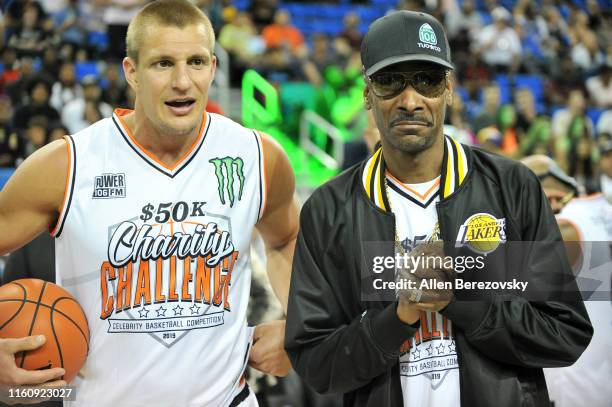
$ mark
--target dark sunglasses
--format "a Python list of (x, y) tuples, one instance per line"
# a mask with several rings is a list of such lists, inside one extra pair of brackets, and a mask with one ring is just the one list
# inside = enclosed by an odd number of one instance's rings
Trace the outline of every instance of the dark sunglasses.
[(420, 71), (406, 73), (404, 72), (385, 72), (377, 73), (367, 78), (373, 93), (378, 97), (385, 99), (390, 99), (402, 93), (408, 84), (420, 94), (429, 98), (439, 97), (443, 94), (446, 87), (446, 71), (442, 69), (436, 69), (432, 70)]

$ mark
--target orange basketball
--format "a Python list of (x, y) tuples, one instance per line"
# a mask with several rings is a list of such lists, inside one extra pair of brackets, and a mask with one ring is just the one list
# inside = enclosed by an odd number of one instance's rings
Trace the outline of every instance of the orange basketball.
[(71, 294), (54, 283), (36, 279), (20, 279), (7, 284), (0, 287), (0, 338), (18, 338), (42, 334), (46, 336), (46, 342), (38, 349), (32, 351), (18, 352), (15, 356), (17, 366), (30, 370), (37, 370), (49, 368), (61, 367), (65, 369), (65, 375), (63, 379), (69, 382), (76, 376), (84, 363), (88, 352), (89, 342), (89, 331), (86, 317), (81, 307)]

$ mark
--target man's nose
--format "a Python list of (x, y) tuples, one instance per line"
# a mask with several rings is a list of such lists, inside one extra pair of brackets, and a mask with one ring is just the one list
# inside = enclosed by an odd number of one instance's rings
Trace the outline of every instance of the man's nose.
[(172, 87), (177, 90), (184, 91), (190, 87), (191, 83), (191, 79), (189, 75), (187, 64), (178, 63), (175, 66), (173, 74), (172, 83)]
[(418, 111), (423, 109), (423, 97), (409, 84), (407, 84), (403, 91), (398, 95), (398, 107), (407, 111), (410, 112)]

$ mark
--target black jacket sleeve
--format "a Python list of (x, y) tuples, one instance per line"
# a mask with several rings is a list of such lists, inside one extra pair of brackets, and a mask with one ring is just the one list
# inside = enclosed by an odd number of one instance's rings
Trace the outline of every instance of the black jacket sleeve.
[[(489, 292), (484, 301), (466, 301), (454, 300), (441, 312), (459, 328), (463, 330), (469, 343), (492, 359), (505, 363), (527, 367), (561, 367), (573, 364), (586, 348), (592, 336), (593, 330), (574, 280), (553, 213), (535, 175), (525, 169), (515, 176), (521, 182), (520, 195), (513, 200), (516, 207), (506, 208), (513, 218), (514, 228), (519, 230), (522, 240), (533, 242), (522, 261), (524, 274), (531, 283), (540, 284), (537, 301), (522, 296)], [(555, 287), (562, 287), (565, 291), (563, 299)]]
[(414, 335), (416, 329), (402, 322), (397, 316), (395, 303), (390, 303), (383, 308), (359, 309), (359, 295), (350, 288), (355, 276), (359, 276), (359, 270), (351, 270), (350, 261), (338, 261), (344, 256), (339, 251), (343, 250), (334, 232), (335, 227), (327, 222), (323, 213), (327, 205), (318, 204), (312, 197), (303, 207), (300, 218), (300, 230), (295, 250), (289, 298), (285, 340), (285, 346), (293, 367), (307, 383), (319, 392), (348, 392), (365, 385), (397, 363), (401, 344)]

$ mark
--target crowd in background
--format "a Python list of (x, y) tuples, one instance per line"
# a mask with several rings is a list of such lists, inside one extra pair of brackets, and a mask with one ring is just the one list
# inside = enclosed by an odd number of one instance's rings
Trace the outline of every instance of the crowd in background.
[[(461, 140), (516, 158), (535, 153), (543, 153), (554, 157), (563, 168), (585, 184), (594, 173), (598, 156), (597, 144), (612, 134), (612, 13), (607, 0), (541, 0), (537, 1), (441, 0), (376, 0), (369, 1), (282, 2), (275, 0), (194, 0), (211, 18), (219, 43), (230, 55), (231, 86), (240, 87), (242, 75), (247, 69), (254, 69), (280, 89), (288, 83), (306, 83), (314, 93), (314, 108), (336, 126), (349, 128), (359, 121), (358, 132), (362, 134), (367, 121), (355, 119), (362, 114), (360, 93), (363, 85), (359, 52), (362, 36), (371, 20), (395, 9), (421, 10), (431, 13), (445, 23), (451, 45), (456, 93), (447, 115), (447, 131)], [(67, 133), (74, 133), (111, 113), (114, 107), (132, 107), (133, 97), (123, 79), (120, 62), (125, 53), (124, 37), (129, 22), (146, 0), (8, 0), (2, 8), (0, 36), (0, 166), (13, 167), (42, 145)], [(356, 100), (356, 104), (338, 103), (344, 96)]]

